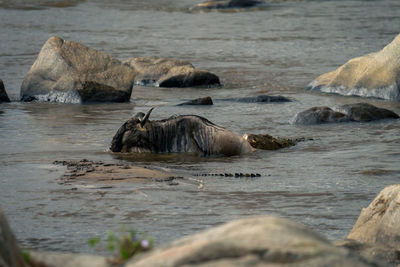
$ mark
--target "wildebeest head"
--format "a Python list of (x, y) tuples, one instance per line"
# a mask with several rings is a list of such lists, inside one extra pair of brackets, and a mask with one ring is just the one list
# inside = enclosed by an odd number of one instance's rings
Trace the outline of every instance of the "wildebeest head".
[(145, 125), (149, 118), (151, 113), (154, 108), (152, 108), (145, 114), (142, 112), (137, 113), (136, 115), (127, 121), (119, 128), (117, 132), (114, 136), (112, 140), (111, 146), (110, 148), (112, 152), (128, 152), (123, 150), (124, 144), (127, 142), (134, 144), (138, 147), (146, 148), (150, 145), (145, 133), (146, 133)]

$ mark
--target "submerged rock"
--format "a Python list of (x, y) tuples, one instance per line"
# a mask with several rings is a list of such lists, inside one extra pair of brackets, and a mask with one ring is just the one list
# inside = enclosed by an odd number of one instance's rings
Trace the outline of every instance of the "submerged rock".
[(4, 84), (2, 80), (0, 78), (0, 103), (6, 102), (10, 102), (10, 100), (5, 90)]
[(263, 134), (246, 134), (245, 137), (252, 147), (257, 149), (270, 150), (275, 150), (287, 147), (294, 146), (297, 142), (297, 141), (289, 139), (281, 138), (275, 138), (267, 134), (261, 135)]
[(323, 92), (334, 93), (345, 95), (354, 95), (366, 97), (373, 97), (394, 100), (400, 100), (400, 33), (394, 40), (380, 51), (349, 60), (346, 64), (331, 72), (323, 74), (309, 84), (309, 88), (315, 90), (319, 90)]
[(230, 98), (220, 99), (216, 99), (219, 101), (230, 101), (234, 102), (253, 103), (274, 103), (287, 102), (291, 102), (291, 100), (290, 99), (283, 96), (277, 96), (261, 95), (257, 95), (259, 96), (249, 97)]
[(241, 8), (248, 8), (253, 7), (259, 5), (263, 3), (262, 1), (252, 0), (211, 0), (196, 5), (193, 9), (193, 10), (210, 9), (222, 9)]
[(303, 225), (286, 220), (270, 216), (249, 218), (233, 221), (181, 239), (171, 243), (163, 248), (154, 250), (138, 259), (134, 259), (127, 263), (126, 267), (156, 266), (283, 266), (379, 266), (374, 262), (351, 254), (347, 249), (335, 247), (324, 238)]
[(26, 265), (22, 256), (22, 253), (19, 248), (13, 233), (12, 232), (5, 216), (3, 212), (0, 207), (0, 266), (9, 267), (22, 267)]
[(186, 61), (166, 58), (148, 57), (140, 57), (138, 58), (134, 58), (124, 61), (124, 65), (131, 67), (134, 71), (136, 76), (135, 79), (135, 84), (142, 85), (147, 85), (163, 87), (183, 87), (204, 86), (219, 85), (220, 83), (218, 76), (205, 70), (196, 69), (190, 62)]
[(348, 104), (340, 106), (334, 108), (335, 110), (328, 107), (314, 107), (299, 113), (295, 115), (295, 116), (291, 121), (292, 124), (308, 125), (313, 124), (329, 123), (348, 122), (352, 121), (359, 122), (365, 122), (384, 119), (396, 119), (400, 117), (397, 114), (389, 110), (383, 108), (379, 108), (373, 105), (366, 103), (356, 103), (352, 104)]
[(211, 97), (207, 96), (208, 97), (199, 98), (182, 103), (181, 103), (176, 106), (191, 105), (213, 105), (213, 102)]
[(103, 53), (74, 42), (64, 40), (58, 37), (51, 37), (43, 46), (35, 62), (22, 83), (20, 97), (22, 101), (33, 101), (31, 100), (62, 102), (67, 103), (98, 102), (122, 102), (129, 101), (132, 89), (134, 78), (134, 72), (127, 66), (123, 65), (121, 61)]

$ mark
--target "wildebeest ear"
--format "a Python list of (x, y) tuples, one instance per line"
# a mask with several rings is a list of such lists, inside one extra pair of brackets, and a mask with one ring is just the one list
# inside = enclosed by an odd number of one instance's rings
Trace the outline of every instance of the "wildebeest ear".
[(149, 118), (151, 113), (154, 108), (154, 107), (150, 109), (142, 120), (140, 121), (141, 127), (143, 127)]

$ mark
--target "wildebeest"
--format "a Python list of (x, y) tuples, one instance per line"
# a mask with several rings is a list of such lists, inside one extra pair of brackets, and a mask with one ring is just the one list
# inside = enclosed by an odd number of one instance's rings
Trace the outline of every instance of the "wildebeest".
[(110, 148), (112, 152), (146, 152), (165, 153), (188, 152), (197, 153), (204, 156), (217, 155), (233, 156), (251, 152), (253, 149), (247, 141), (242, 137), (222, 127), (218, 126), (206, 119), (202, 117), (194, 115), (187, 115), (173, 116), (163, 120), (151, 121), (148, 119), (153, 108), (146, 114), (140, 112), (123, 124), (114, 136)]

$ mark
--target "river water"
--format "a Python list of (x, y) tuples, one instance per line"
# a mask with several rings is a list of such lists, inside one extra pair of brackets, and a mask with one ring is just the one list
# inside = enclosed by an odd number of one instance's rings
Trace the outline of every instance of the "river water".
[[(363, 101), (400, 113), (400, 102), (332, 95), (307, 91), (304, 87), (320, 74), (334, 69), (354, 57), (379, 50), (394, 39), (399, 32), (400, 18), (400, 2), (396, 0), (347, 1), (343, 0), (319, 1), (276, 1), (259, 9), (240, 12), (189, 12), (189, 8), (200, 1), (183, 0), (109, 1), (102, 0), (72, 1), (0, 1), (0, 75), (11, 98), (17, 101), (22, 81), (46, 40), (55, 35), (110, 54), (122, 60), (139, 56), (158, 56), (189, 60), (197, 67), (210, 70), (219, 76), (223, 84), (221, 88), (203, 88), (167, 89), (135, 86), (130, 104), (92, 104), (18, 103), (0, 104), (0, 202), (22, 247), (55, 251), (92, 252), (86, 242), (90, 237), (103, 236), (110, 230), (118, 232), (120, 225), (147, 233), (159, 245), (233, 219), (268, 214), (284, 217), (307, 225), (331, 240), (343, 239), (352, 227), (360, 212), (386, 185), (400, 183), (400, 119), (367, 123), (348, 123), (313, 126), (295, 126), (287, 123), (296, 113), (311, 107), (322, 105), (332, 106)], [(293, 138), (302, 137), (313, 139), (279, 151), (260, 151), (240, 157), (218, 158), (203, 158), (184, 155), (137, 155), (121, 158), (107, 151), (113, 135), (123, 122), (139, 111), (145, 111), (154, 106), (151, 119), (161, 119), (176, 114), (197, 114), (238, 133), (266, 133), (276, 136)], [(58, 183), (66, 168), (51, 163), (55, 160), (79, 160), (84, 158), (114, 162), (132, 162), (138, 165), (169, 170), (190, 178), (203, 180), (204, 188), (200, 190), (195, 180), (178, 181), (178, 185), (156, 183), (115, 185), (111, 188), (96, 184), (83, 186), (78, 184), (65, 185)], [(289, 103), (269, 104), (218, 102), (213, 106), (174, 106), (185, 100), (206, 96), (220, 98), (254, 96), (260, 94), (283, 95), (294, 101)], [(197, 173), (221, 173), (226, 172), (250, 172), (263, 174), (260, 178), (196, 177)]]

